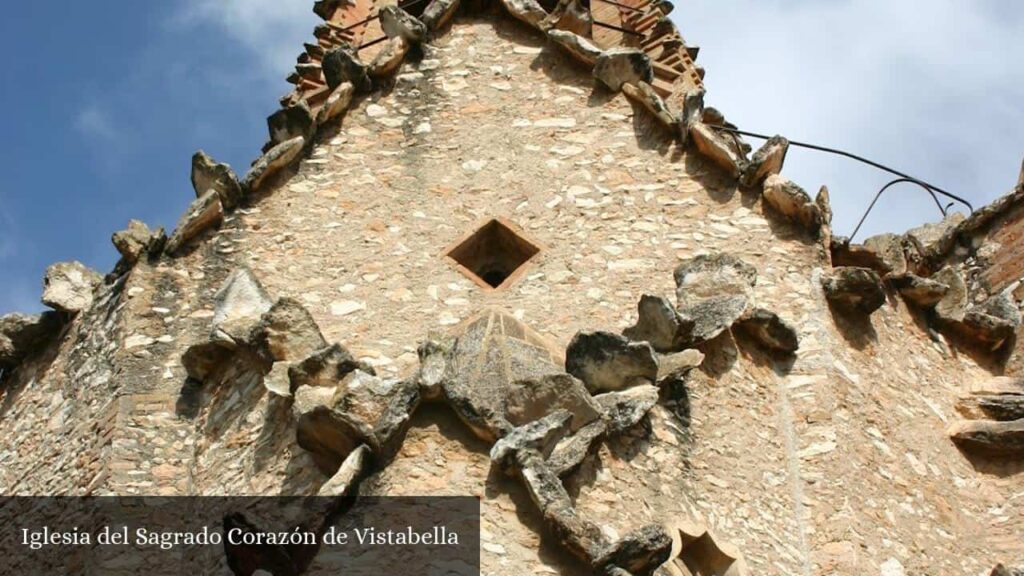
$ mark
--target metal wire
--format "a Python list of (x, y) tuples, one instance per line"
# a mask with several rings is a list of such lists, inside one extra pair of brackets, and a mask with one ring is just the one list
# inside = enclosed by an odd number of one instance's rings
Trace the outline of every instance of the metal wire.
[[(791, 145), (829, 153), (849, 158), (889, 173), (899, 177), (895, 180), (885, 185), (879, 192), (865, 213), (850, 238), (854, 237), (879, 198), (887, 189), (896, 184), (907, 182), (913, 183), (929, 192), (945, 217), (951, 203), (944, 208), (935, 194), (938, 194), (965, 205), (972, 214), (974, 210), (973, 205), (967, 200), (924, 181), (879, 163), (846, 151), (807, 143), (789, 140)], [(711, 128), (721, 131), (768, 140), (770, 136), (740, 130), (719, 125), (710, 125)]]
[(628, 11), (637, 12), (645, 12), (642, 9), (635, 7), (622, 4), (613, 0), (596, 0), (598, 1), (618, 7)]
[(600, 21), (594, 20), (593, 24), (597, 26), (618, 31), (623, 33), (641, 37), (643, 37), (642, 33), (631, 30), (626, 29), (621, 27)]
[(903, 183), (911, 183), (917, 185), (929, 193), (944, 217), (948, 215), (948, 209), (954, 205), (952, 201), (944, 207), (938, 199), (934, 191), (915, 179), (907, 178), (898, 178), (891, 181), (881, 188), (874, 198), (866, 211), (862, 216), (849, 238), (852, 241), (856, 236), (867, 217), (873, 209), (880, 198), (887, 190), (895, 185)]

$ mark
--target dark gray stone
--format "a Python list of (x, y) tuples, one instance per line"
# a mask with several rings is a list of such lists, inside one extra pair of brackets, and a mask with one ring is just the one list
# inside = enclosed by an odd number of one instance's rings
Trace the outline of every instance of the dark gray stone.
[(621, 390), (635, 386), (654, 383), (657, 379), (658, 365), (653, 349), (645, 342), (632, 342), (620, 335), (604, 332), (578, 332), (570, 343), (566, 353), (566, 371), (583, 381), (588, 391), (595, 393)]
[(682, 317), (693, 322), (690, 341), (684, 342), (684, 346), (691, 346), (712, 339), (728, 329), (753, 306), (753, 290), (757, 276), (756, 268), (731, 255), (720, 253), (696, 256), (677, 267), (674, 273), (677, 291), (678, 310)]
[(744, 170), (740, 180), (742, 185), (748, 187), (758, 186), (769, 176), (781, 173), (790, 142), (786, 138), (776, 135), (766, 141), (764, 145), (754, 153), (749, 163)]
[(746, 314), (738, 320), (734, 327), (744, 333), (757, 343), (760, 347), (769, 353), (783, 355), (793, 355), (799, 348), (799, 338), (796, 330), (783, 321), (778, 315), (767, 310), (758, 308)]
[(0, 367), (12, 367), (20, 363), (25, 359), (41, 352), (60, 334), (63, 324), (60, 314), (48, 311), (40, 314), (29, 315), (16, 313), (0, 316)]
[(598, 419), (588, 424), (555, 446), (548, 460), (548, 465), (558, 477), (564, 477), (576, 471), (586, 458), (596, 447), (607, 431), (607, 425), (604, 420)]
[(142, 256), (148, 252), (148, 247), (153, 239), (154, 233), (143, 222), (136, 220), (130, 220), (127, 229), (117, 232), (112, 235), (112, 243), (121, 255), (125, 262), (132, 264), (136, 263)]
[(567, 410), (558, 410), (543, 418), (513, 429), (493, 445), (490, 454), (490, 459), (503, 470), (507, 473), (511, 473), (522, 468), (522, 463), (518, 458), (519, 454), (525, 451), (534, 451), (546, 459), (552, 452), (560, 440), (569, 433), (573, 416)]
[(670, 557), (672, 545), (672, 538), (663, 527), (656, 525), (647, 525), (628, 534), (613, 545), (608, 551), (604, 553), (597, 563), (597, 567), (606, 573), (612, 567), (617, 567), (634, 576), (651, 576), (655, 570), (667, 561)]
[(312, 134), (315, 127), (314, 117), (306, 101), (300, 101), (295, 104), (279, 110), (270, 116), (267, 121), (271, 145), (275, 146), (298, 137), (308, 140)]
[(427, 33), (427, 27), (422, 22), (397, 5), (387, 5), (380, 8), (379, 13), (381, 28), (388, 38), (400, 37), (412, 44), (417, 44), (423, 41)]
[(361, 370), (370, 374), (374, 374), (374, 369), (356, 360), (348, 350), (340, 344), (336, 343), (315, 352), (303, 360), (291, 366), (289, 370), (289, 376), (292, 392), (302, 386), (335, 388), (350, 373), (356, 370)]
[(950, 290), (949, 286), (930, 278), (925, 278), (909, 273), (898, 276), (894, 276), (889, 279), (906, 301), (917, 307), (924, 309), (932, 308), (942, 300)]
[(877, 273), (867, 268), (853, 267), (836, 267), (831, 274), (823, 276), (822, 283), (826, 297), (831, 304), (847, 312), (857, 312), (869, 315), (886, 303), (886, 293), (881, 279)]
[(441, 379), (445, 399), (461, 419), (482, 439), (492, 442), (509, 432), (514, 426), (505, 419), (505, 402), (516, 382), (562, 372), (558, 352), (539, 335), (507, 313), (497, 310), (488, 310), (465, 324), (447, 356), (445, 374)]
[(639, 423), (659, 400), (659, 391), (657, 387), (652, 385), (644, 385), (635, 387), (619, 392), (610, 392), (596, 396), (595, 400), (600, 408), (609, 434), (619, 434), (630, 429)]
[(995, 456), (1017, 456), (1024, 455), (1024, 418), (1011, 421), (971, 420), (958, 422), (950, 428), (949, 434), (958, 447), (966, 452), (982, 455)]
[(371, 89), (372, 84), (368, 75), (366, 66), (350, 47), (344, 46), (330, 51), (323, 57), (322, 66), (325, 79), (329, 87), (333, 89), (345, 82), (351, 83), (358, 92), (365, 92)]
[(641, 50), (633, 48), (614, 48), (604, 51), (597, 60), (593, 71), (594, 77), (610, 89), (614, 91), (619, 91), (624, 83), (636, 84), (643, 82), (651, 83), (653, 79), (653, 71), (649, 57)]
[(646, 341), (657, 351), (661, 353), (677, 352), (683, 349), (687, 343), (692, 341), (695, 322), (691, 319), (682, 317), (668, 299), (657, 296), (644, 294), (638, 304), (638, 320), (635, 325), (623, 331), (623, 335), (633, 341)]
[(243, 191), (236, 175), (229, 165), (217, 162), (200, 149), (192, 156), (191, 181), (197, 198), (203, 196), (207, 191), (214, 190), (219, 196), (222, 206), (229, 211), (237, 207), (243, 198)]
[(568, 410), (573, 416), (570, 431), (574, 433), (600, 417), (600, 409), (581, 382), (569, 374), (553, 374), (515, 382), (506, 395), (505, 417), (513, 426), (520, 426), (542, 418), (557, 410)]

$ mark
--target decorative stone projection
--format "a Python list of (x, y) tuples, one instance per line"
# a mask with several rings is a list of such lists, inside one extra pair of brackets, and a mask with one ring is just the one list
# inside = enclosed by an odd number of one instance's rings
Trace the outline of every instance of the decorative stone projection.
[(116, 232), (112, 235), (112, 242), (124, 261), (129, 265), (134, 265), (145, 252), (147, 252), (158, 234), (151, 231), (145, 223), (134, 219), (129, 221), (128, 227), (124, 230)]
[(389, 39), (401, 38), (409, 44), (417, 44), (423, 41), (427, 33), (427, 27), (419, 20), (397, 5), (387, 5), (380, 8), (379, 15), (381, 28)]
[(18, 364), (27, 358), (44, 350), (60, 333), (63, 323), (59, 313), (50, 311), (39, 314), (28, 315), (16, 313), (0, 316), (0, 368), (9, 368)]
[(44, 291), (42, 297), (42, 303), (56, 310), (73, 314), (80, 312), (86, 309), (92, 304), (95, 290), (99, 286), (103, 279), (102, 275), (77, 261), (52, 264), (47, 268), (44, 278)]
[(604, 51), (597, 59), (593, 71), (594, 77), (611, 90), (618, 91), (627, 83), (636, 85), (642, 82), (650, 84), (653, 80), (653, 71), (649, 57), (640, 50), (628, 48), (614, 48)]
[(326, 53), (322, 64), (323, 74), (329, 88), (334, 89), (346, 82), (352, 84), (357, 92), (366, 92), (372, 88), (372, 83), (367, 73), (367, 67), (352, 50), (350, 46), (342, 46)]
[(348, 108), (351, 103), (354, 90), (353, 85), (347, 81), (337, 86), (330, 94), (318, 113), (317, 122), (320, 126), (341, 116)]
[(820, 208), (810, 197), (807, 192), (791, 181), (779, 174), (769, 175), (764, 181), (763, 190), (763, 197), (766, 203), (787, 219), (808, 232), (815, 237), (819, 236), (823, 221)]
[(757, 279), (757, 269), (730, 254), (713, 253), (695, 257), (680, 264), (674, 272), (679, 313), (694, 322), (690, 344), (700, 343), (712, 339), (728, 329), (754, 305), (753, 289)]
[(754, 153), (750, 162), (743, 171), (740, 181), (743, 186), (754, 187), (761, 185), (767, 177), (781, 173), (790, 142), (783, 137), (776, 135), (766, 141), (764, 145)]
[(299, 137), (310, 139), (316, 127), (313, 115), (307, 102), (301, 101), (283, 108), (271, 115), (267, 120), (271, 147)]
[(554, 28), (547, 31), (547, 36), (577, 60), (583, 64), (591, 67), (595, 65), (598, 59), (602, 54), (602, 50), (596, 46), (589, 40), (575, 33)]
[(166, 249), (169, 254), (176, 254), (191, 241), (208, 229), (219, 226), (223, 219), (224, 211), (218, 193), (214, 190), (209, 190), (192, 202), (180, 219), (174, 231), (167, 242)]
[(638, 304), (638, 319), (635, 325), (624, 330), (623, 335), (633, 341), (646, 341), (659, 353), (677, 352), (683, 350), (687, 344), (693, 341), (693, 333), (696, 322), (691, 318), (687, 318), (678, 313), (674, 305), (666, 298), (644, 294)]
[(431, 0), (425, 9), (420, 19), (429, 30), (436, 31), (448, 24), (456, 13), (460, 5), (459, 0)]
[(734, 326), (734, 330), (739, 330), (746, 334), (757, 343), (759, 347), (770, 353), (785, 355), (793, 355), (799, 348), (799, 338), (796, 330), (785, 322), (776, 314), (768, 310), (757, 308), (745, 314), (739, 318)]
[(446, 400), (475, 434), (486, 441), (492, 442), (505, 435), (514, 427), (506, 418), (507, 400), (514, 383), (562, 373), (560, 353), (537, 333), (505, 312), (489, 309), (465, 322), (460, 328), (455, 342), (445, 356), (445, 367), (442, 386)]
[(658, 374), (658, 365), (653, 349), (645, 342), (631, 342), (625, 337), (606, 332), (580, 332), (574, 336), (566, 352), (566, 371), (582, 380), (590, 393), (611, 392), (655, 382)]
[(540, 29), (543, 21), (547, 18), (548, 14), (536, 0), (502, 0), (502, 3), (510, 15), (532, 27)]
[(202, 197), (206, 192), (213, 190), (217, 193), (223, 207), (227, 210), (232, 210), (237, 207), (243, 198), (243, 191), (234, 172), (229, 165), (217, 162), (203, 151), (199, 149), (192, 158), (191, 181), (197, 198)]
[(253, 166), (244, 178), (243, 183), (244, 188), (251, 193), (257, 191), (265, 180), (272, 176), (298, 158), (305, 146), (306, 139), (300, 136), (281, 143), (269, 150), (255, 162)]
[(874, 271), (867, 268), (851, 267), (838, 267), (822, 277), (822, 284), (826, 297), (831, 304), (846, 312), (856, 312), (865, 315), (869, 315), (883, 306), (887, 300), (885, 289), (881, 279)]

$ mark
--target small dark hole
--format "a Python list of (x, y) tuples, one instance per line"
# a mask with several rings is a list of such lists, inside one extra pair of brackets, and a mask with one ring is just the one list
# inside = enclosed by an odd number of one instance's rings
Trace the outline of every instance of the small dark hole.
[(507, 282), (517, 271), (540, 251), (538, 247), (518, 234), (500, 221), (496, 219), (488, 222), (468, 238), (449, 252), (448, 256), (460, 264), (473, 277), (493, 288), (498, 288)]
[(483, 273), (481, 277), (486, 283), (495, 288), (499, 287), (509, 276), (504, 270), (490, 270)]

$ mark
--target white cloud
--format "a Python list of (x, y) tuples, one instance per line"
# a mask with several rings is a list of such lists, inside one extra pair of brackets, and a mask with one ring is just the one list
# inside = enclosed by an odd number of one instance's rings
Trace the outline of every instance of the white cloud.
[(87, 138), (116, 139), (118, 135), (110, 118), (105, 112), (95, 105), (88, 105), (80, 110), (77, 114), (74, 120), (74, 128), (81, 134)]
[(314, 28), (320, 20), (312, 11), (313, 0), (183, 0), (176, 24), (190, 26), (198, 24), (209, 24), (221, 29), (227, 35), (251, 51), (256, 57), (263, 71), (278, 81), (282, 80), (294, 66), (296, 58), (302, 50), (302, 43), (311, 41)]
[[(673, 15), (688, 41), (703, 46), (698, 62), (706, 67), (707, 104), (718, 107), (741, 128), (849, 150), (908, 173), (971, 200), (976, 208), (1009, 191), (1016, 179), (1024, 149), (1024, 113), (1018, 103), (1024, 100), (1024, 69), (1018, 62), (1024, 43), (1019, 27), (1024, 18), (1024, 3), (964, 2), (953, 0), (848, 0), (834, 3), (809, 0), (735, 0), (726, 4), (711, 0), (695, 0), (680, 4)], [(877, 190), (891, 178), (875, 170), (838, 157), (792, 148), (784, 172), (814, 194), (821, 183), (829, 185), (836, 214), (837, 233), (849, 233)], [(939, 217), (933, 203), (923, 192), (909, 185), (894, 188), (870, 216), (864, 231), (900, 230)]]

